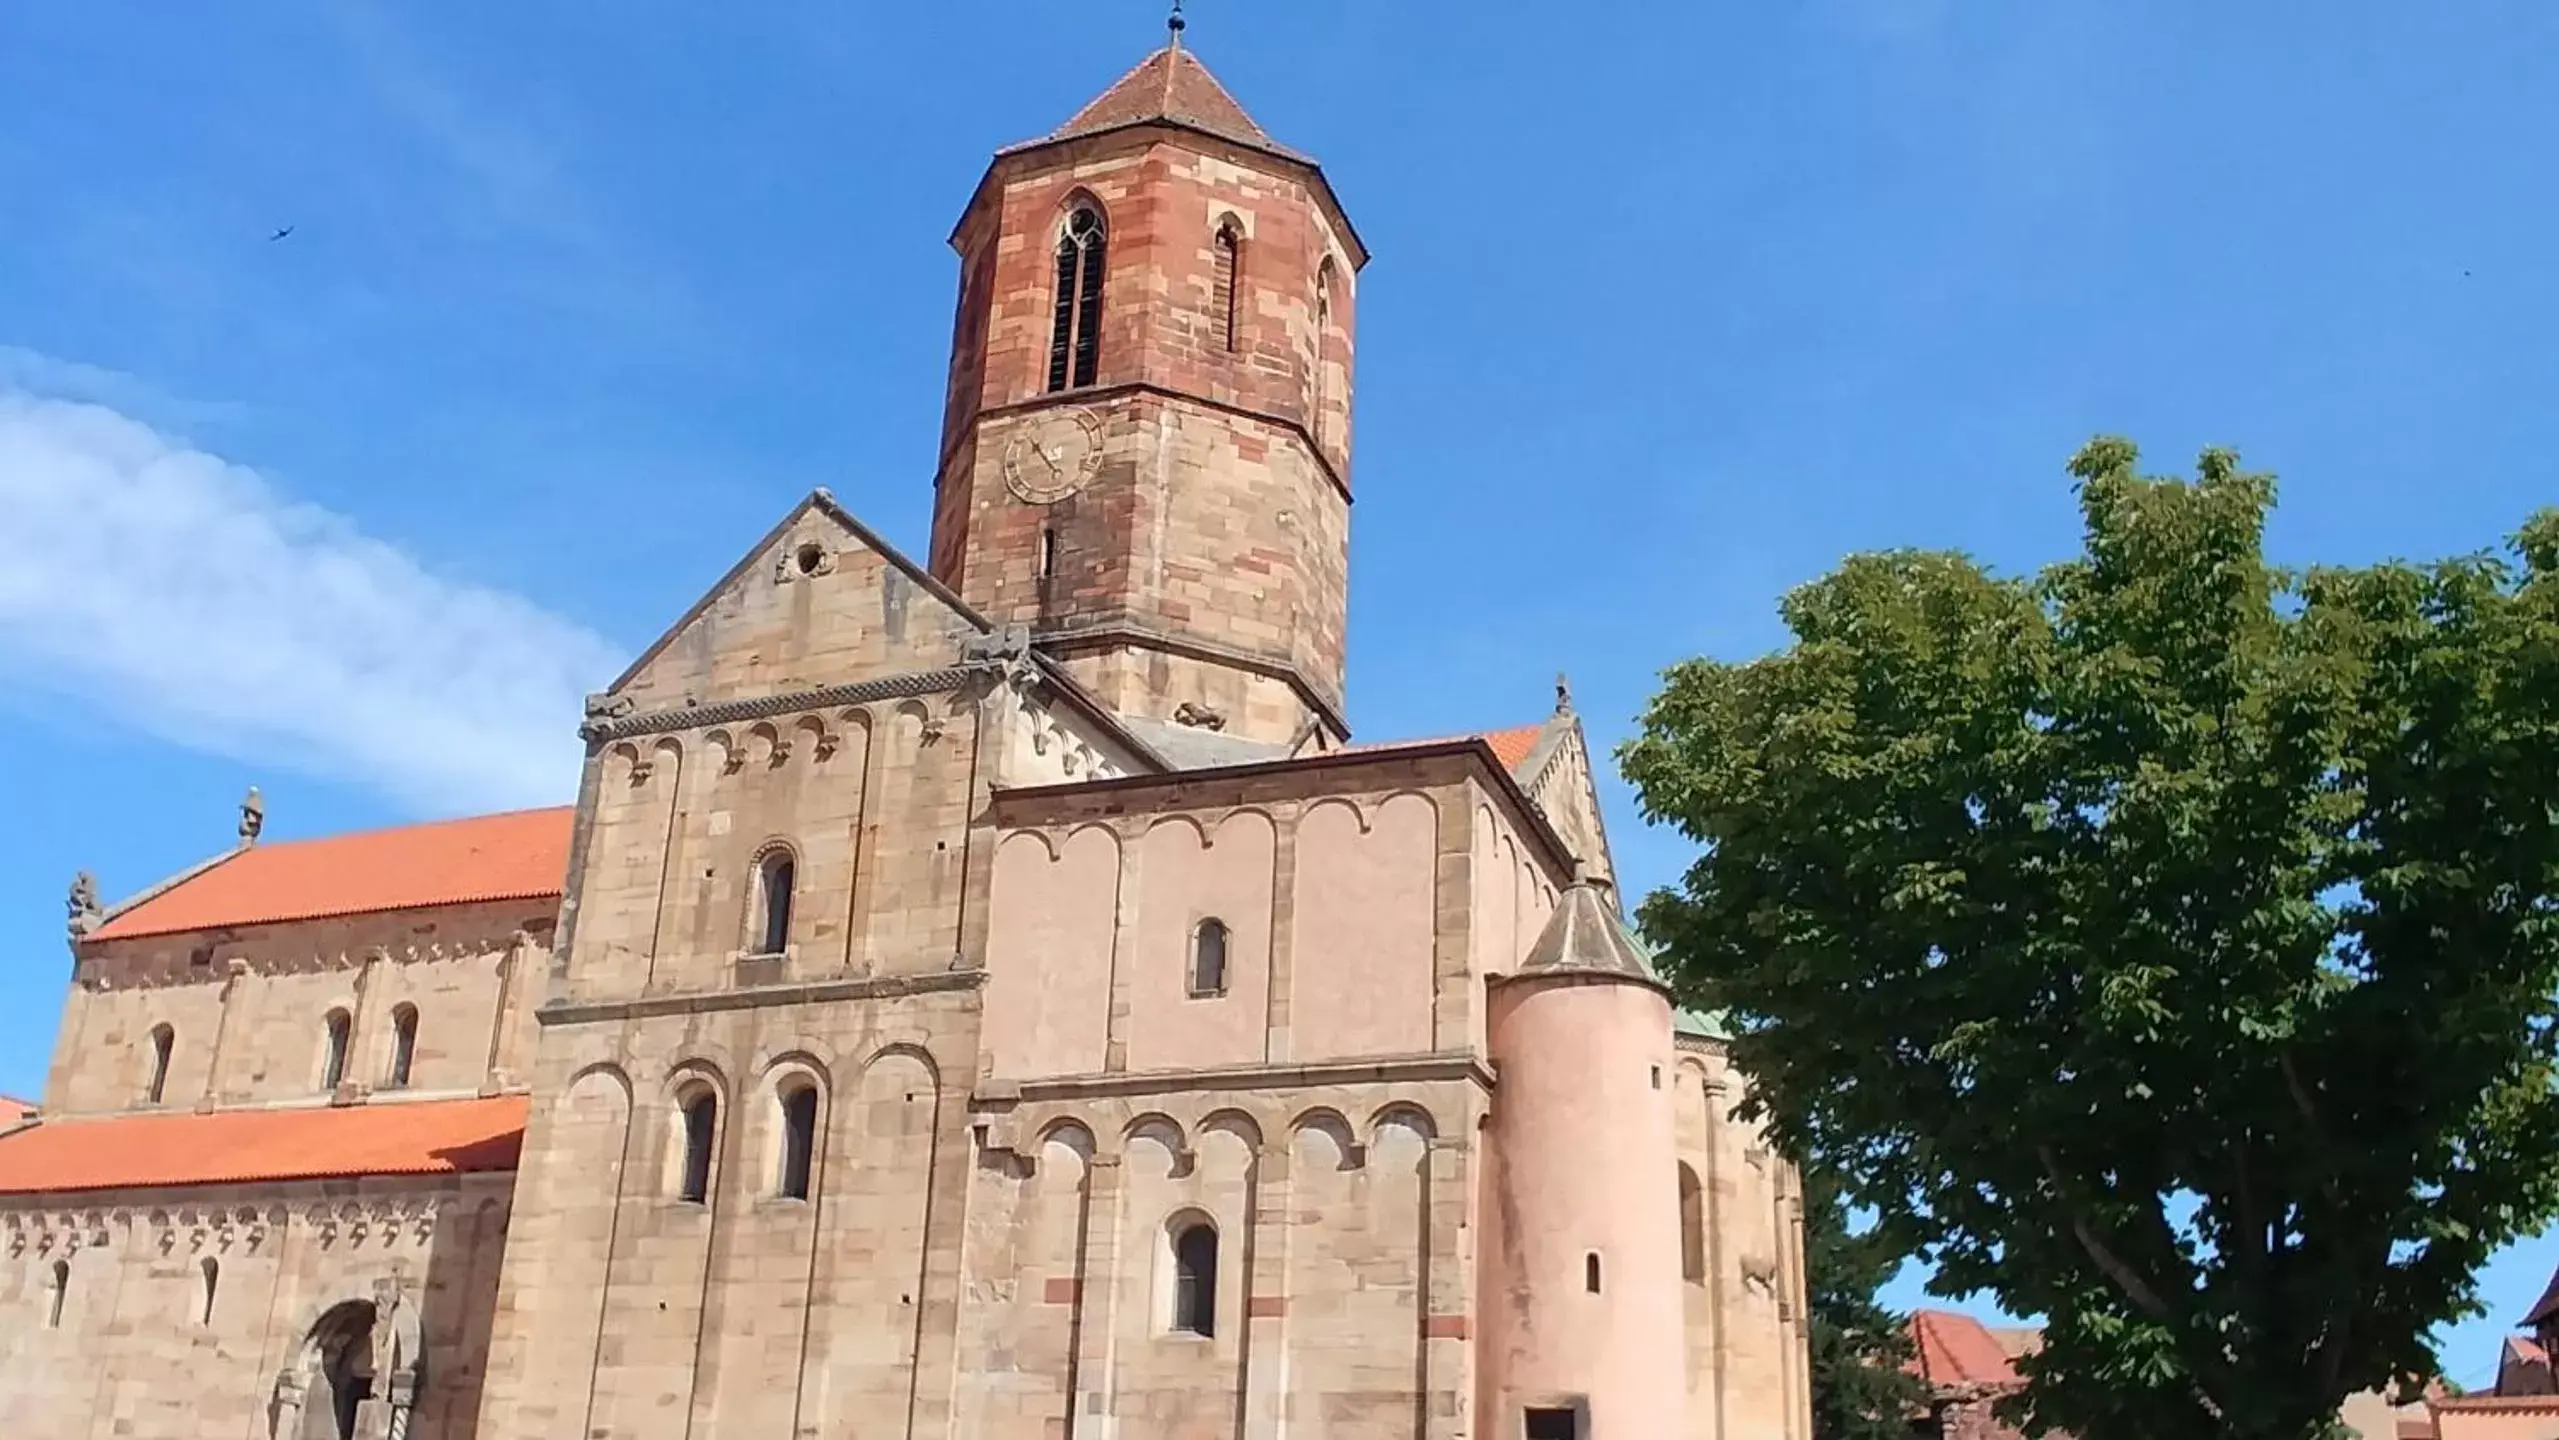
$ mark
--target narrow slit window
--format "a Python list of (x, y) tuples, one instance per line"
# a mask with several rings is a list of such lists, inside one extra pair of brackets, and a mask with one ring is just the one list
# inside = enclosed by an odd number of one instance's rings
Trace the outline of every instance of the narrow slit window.
[(211, 1256), (201, 1260), (202, 1283), (200, 1324), (207, 1326), (212, 1325), (214, 1305), (219, 1281), (219, 1262)]
[(1695, 1170), (1683, 1162), (1678, 1169), (1679, 1203), (1682, 1243), (1682, 1278), (1689, 1283), (1703, 1283), (1706, 1277), (1704, 1206), (1702, 1186)]
[(787, 851), (777, 851), (765, 857), (758, 867), (758, 900), (757, 955), (783, 955), (788, 946), (796, 865)]
[(785, 1092), (781, 1099), (782, 1127), (782, 1147), (777, 1192), (781, 1197), (805, 1200), (810, 1195), (818, 1101), (815, 1087), (803, 1084)]
[(174, 1030), (166, 1023), (154, 1026), (150, 1036), (149, 1076), (144, 1095), (146, 1103), (157, 1105), (163, 1103), (174, 1044)]
[(1224, 995), (1227, 988), (1230, 930), (1222, 920), (1210, 918), (1201, 921), (1194, 931), (1189, 993), (1194, 999)]
[(343, 1009), (330, 1011), (325, 1022), (324, 1050), (320, 1089), (334, 1092), (345, 1081), (347, 1056), (352, 1019)]
[(1335, 266), (1328, 256), (1319, 267), (1315, 293), (1314, 382), (1312, 387), (1314, 436), (1319, 444), (1325, 441), (1330, 393), (1331, 313)]
[(1601, 1256), (1596, 1252), (1591, 1252), (1586, 1255), (1585, 1264), (1585, 1283), (1587, 1292), (1595, 1295), (1602, 1293), (1602, 1265)]
[(1054, 391), (1089, 385), (1096, 379), (1107, 244), (1106, 228), (1099, 210), (1081, 204), (1071, 212), (1059, 238), (1056, 255), (1056, 292), (1047, 389)]
[(1058, 551), (1058, 538), (1054, 527), (1043, 527), (1040, 533), (1037, 564), (1037, 578), (1047, 580), (1056, 574)]
[(47, 1324), (48, 1329), (60, 1329), (67, 1296), (70, 1267), (67, 1261), (56, 1260), (52, 1268), (52, 1281)]
[(418, 1022), (418, 1014), (414, 1006), (403, 1004), (395, 1009), (393, 1016), (393, 1046), (385, 1081), (389, 1088), (404, 1088), (411, 1084)]
[(1172, 1323), (1173, 1330), (1204, 1337), (1214, 1336), (1215, 1323), (1218, 1253), (1217, 1233), (1211, 1224), (1195, 1221), (1176, 1232), (1173, 1245), (1175, 1272)]
[(717, 1124), (717, 1100), (709, 1090), (701, 1089), (690, 1094), (681, 1103), (682, 1167), (679, 1180), (678, 1199), (692, 1203), (704, 1203), (708, 1197)]
[(1221, 224), (1214, 238), (1212, 293), (1212, 308), (1218, 322), (1221, 348), (1230, 353), (1237, 349), (1238, 300), (1242, 239), (1232, 218)]

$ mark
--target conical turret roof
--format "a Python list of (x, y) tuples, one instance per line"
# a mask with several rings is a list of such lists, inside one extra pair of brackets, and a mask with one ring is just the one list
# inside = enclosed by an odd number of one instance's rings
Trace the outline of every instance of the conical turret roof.
[(1640, 945), (1629, 935), (1606, 890), (1586, 875), (1577, 876), (1558, 897), (1557, 906), (1517, 971), (1522, 978), (1543, 974), (1576, 973), (1612, 976), (1663, 989)]
[(1259, 149), (1286, 152), (1249, 116), (1231, 94), (1189, 50), (1174, 42), (1153, 52), (1046, 138), (1052, 141), (1153, 121), (1169, 121)]

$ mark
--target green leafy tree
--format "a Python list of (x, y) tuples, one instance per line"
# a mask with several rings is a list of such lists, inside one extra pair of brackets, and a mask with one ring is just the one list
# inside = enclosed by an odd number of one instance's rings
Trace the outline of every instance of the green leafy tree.
[(1780, 1143), (1833, 1172), (1955, 1294), (1981, 1290), (2048, 1323), (2021, 1417), (2097, 1440), (2165, 1435), (2291, 1440), (2323, 1433), (2347, 1393), (2434, 1370), (2428, 1328), (2478, 1310), (2473, 1273), (2489, 1252), (2559, 1214), (2559, 1102), (2553, 1092), (2559, 953), (2559, 513), (2532, 518), (2505, 552), (2430, 563), (2280, 571), (2262, 555), (2273, 482), (2209, 451), (2194, 481), (2140, 478), (2130, 443), (2099, 439), (2072, 461), (2085, 521), (2085, 554), (2030, 578), (1996, 577), (1960, 554), (1859, 555), (1784, 600), (1792, 645), (1759, 661), (1675, 666), (1622, 757), (1647, 812), (1705, 847), (1678, 887), (1650, 898), (1641, 915), (1688, 1003), (1725, 1009)]
[(1876, 1292), (1895, 1274), (1902, 1258), (1881, 1229), (1856, 1230), (1840, 1182), (1819, 1167), (1807, 1167), (1802, 1173), (1811, 1383), (1814, 1440), (1909, 1440), (1912, 1414), (1927, 1400), (1927, 1389), (1904, 1368), (1913, 1356), (1906, 1318), (1880, 1304)]

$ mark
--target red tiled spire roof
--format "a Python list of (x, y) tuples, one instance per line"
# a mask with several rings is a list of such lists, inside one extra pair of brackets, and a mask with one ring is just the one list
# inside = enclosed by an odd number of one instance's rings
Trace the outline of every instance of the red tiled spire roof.
[(321, 838), (248, 846), (113, 915), (88, 938), (102, 940), (496, 900), (540, 899), (563, 894), (574, 811), (566, 807), (505, 813)]
[(1153, 52), (1048, 137), (1062, 139), (1152, 120), (1168, 120), (1263, 149), (1276, 149), (1275, 143), (1194, 55), (1175, 43)]
[(474, 1173), (515, 1169), (529, 1102), (519, 1095), (493, 1098), (342, 1107), (127, 1116), (103, 1120), (42, 1123), (0, 1139), (0, 1194), (45, 1193), (361, 1176)]

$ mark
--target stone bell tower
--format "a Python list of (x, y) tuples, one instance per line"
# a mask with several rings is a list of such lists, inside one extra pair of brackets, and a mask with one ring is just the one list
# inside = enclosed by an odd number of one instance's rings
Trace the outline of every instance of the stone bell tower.
[(1343, 701), (1354, 279), (1367, 255), (1316, 162), (1271, 140), (1185, 47), (1177, 25), (1170, 40), (1049, 136), (999, 151), (951, 237), (962, 264), (930, 551), (933, 573), (1000, 624), (1022, 626), (1115, 710), (1258, 741), (1326, 748), (1347, 735)]

